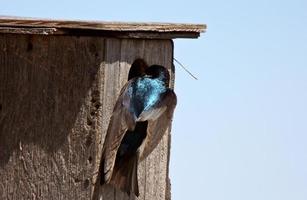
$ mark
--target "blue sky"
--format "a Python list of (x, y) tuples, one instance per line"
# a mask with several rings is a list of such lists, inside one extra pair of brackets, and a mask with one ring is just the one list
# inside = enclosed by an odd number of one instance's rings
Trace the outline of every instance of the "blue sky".
[(307, 200), (307, 42), (307, 1), (299, 0), (270, 0), (246, 1), (240, 0), (228, 1), (224, 0), (208, 1), (203, 0), (175, 1), (100, 1), (78, 1), (66, 0), (61, 3), (54, 1), (35, 1), (0, 0), (0, 15), (10, 15), (70, 19), (85, 19), (115, 21), (176, 22), (207, 23), (208, 31), (197, 40), (185, 39), (175, 40), (175, 57), (187, 66), (200, 80), (195, 81), (177, 65), (176, 72), (176, 92), (179, 98), (173, 126), (171, 158), (172, 195), (174, 200), (204, 200)]

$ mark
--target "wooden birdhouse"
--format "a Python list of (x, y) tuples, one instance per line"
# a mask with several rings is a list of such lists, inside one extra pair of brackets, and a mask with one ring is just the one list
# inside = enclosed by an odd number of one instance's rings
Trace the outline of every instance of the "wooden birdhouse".
[[(111, 113), (121, 87), (126, 83), (131, 65), (139, 65), (143, 63), (164, 65), (168, 68), (174, 81), (173, 53), (174, 47), (172, 38), (197, 38), (201, 32), (205, 30), (205, 25), (154, 23), (122, 23), (28, 19), (1, 17), (0, 22), (0, 199), (42, 199), (85, 200), (98, 198), (92, 194), (99, 186), (95, 185), (102, 148)], [(170, 135), (170, 129), (161, 142), (145, 161), (141, 162), (138, 170), (139, 178), (140, 195), (138, 199), (147, 200), (163, 200), (170, 199), (169, 163)], [(99, 188), (99, 198), (112, 200), (117, 199), (129, 199), (128, 195), (110, 186)]]

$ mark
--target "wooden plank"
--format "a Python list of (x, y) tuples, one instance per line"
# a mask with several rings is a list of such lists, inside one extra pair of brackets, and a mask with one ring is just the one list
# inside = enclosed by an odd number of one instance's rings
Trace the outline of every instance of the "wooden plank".
[(56, 36), (45, 37), (40, 36), (0, 34), (0, 103), (1, 107), (0, 116), (0, 199), (90, 199), (91, 191), (91, 179), (95, 166), (94, 160), (98, 149), (100, 133), (96, 115), (100, 111), (101, 95), (99, 85), (101, 66), (104, 54), (104, 39), (100, 38)]
[[(103, 110), (103, 116), (102, 120), (103, 122), (102, 137), (103, 139), (102, 144), (103, 144), (112, 112), (121, 88), (119, 81), (120, 71), (120, 60), (119, 62), (121, 40), (117, 39), (113, 39), (109, 38), (111, 39), (106, 39), (105, 48), (106, 49), (104, 63), (103, 62), (104, 71), (104, 75), (103, 79), (104, 87)], [(116, 199), (116, 189), (108, 185), (103, 187), (103, 189), (99, 195), (99, 198), (106, 199)]]
[[(111, 114), (120, 89), (127, 81), (129, 70), (135, 59), (142, 58), (149, 64), (160, 64), (166, 66), (170, 71), (173, 79), (172, 61), (173, 55), (173, 45), (171, 40), (138, 40), (124, 39), (120, 40), (116, 39), (106, 39), (106, 51), (104, 69), (105, 74), (104, 79), (105, 96), (103, 102), (103, 124), (104, 122), (103, 137), (104, 137)], [(154, 152), (145, 161), (141, 162), (138, 169), (139, 179), (140, 196), (137, 198), (140, 200), (164, 200), (168, 191), (168, 184), (169, 132), (163, 139)], [(130, 198), (123, 192), (119, 190), (110, 188), (106, 189), (106, 186), (101, 188), (98, 197), (104, 199), (118, 199), (122, 200), (135, 199), (131, 194)]]
[(17, 34), (27, 34), (44, 35), (57, 34), (61, 32), (55, 28), (25, 28), (7, 27), (0, 27), (0, 33)]
[[(167, 133), (163, 138), (159, 145), (157, 147), (149, 156), (145, 161), (145, 176), (146, 176), (144, 184), (145, 184), (145, 195), (144, 200), (151, 199), (165, 200), (167, 192), (168, 184), (168, 165), (169, 159), (168, 155), (169, 153), (168, 149), (170, 148), (169, 143), (170, 131), (169, 129)], [(157, 64), (162, 65), (168, 68), (170, 72), (172, 80), (174, 73), (172, 64), (173, 56), (173, 44), (171, 40), (160, 41), (158, 40), (146, 40), (145, 51), (144, 59), (150, 64)]]
[[(120, 81), (121, 86), (122, 86), (127, 82), (129, 70), (132, 64), (136, 59), (145, 57), (144, 56), (145, 48), (145, 40), (140, 40), (123, 39), (121, 42), (120, 64), (121, 68)], [(144, 188), (142, 184), (139, 184), (140, 197), (139, 200), (144, 194)], [(139, 172), (146, 169), (140, 167), (138, 169), (138, 174), (142, 174)], [(142, 176), (138, 176), (139, 180), (139, 183), (141, 183), (141, 180), (145, 178)], [(124, 197), (116, 199), (129, 199), (128, 197), (122, 198)], [(131, 195), (131, 199), (133, 199), (133, 195)]]
[(205, 25), (201, 24), (165, 23), (133, 23), (115, 22), (93, 21), (84, 21), (62, 20), (35, 19), (27, 18), (20, 18), (0, 17), (0, 26), (21, 27), (32, 27), (65, 28), (92, 29), (104, 30), (117, 31), (146, 31), (169, 32), (177, 31), (194, 32), (203, 32), (206, 27)]
[(160, 32), (138, 31), (109, 31), (99, 30), (77, 29), (54, 28), (45, 28), (25, 27), (21, 28), (13, 27), (0, 27), (0, 33), (15, 34), (21, 34), (44, 35), (58, 35), (81, 36), (87, 36), (110, 37), (115, 38), (138, 39), (162, 39), (185, 38), (198, 38), (201, 33), (193, 32)]
[[(121, 89), (127, 81), (130, 67), (133, 61), (138, 58), (143, 56), (145, 40), (128, 40), (110, 39), (106, 39), (106, 44), (105, 49), (107, 50), (105, 54), (104, 71), (105, 74), (104, 79), (104, 85), (105, 91), (103, 105), (103, 124), (104, 129), (102, 130), (104, 139), (106, 132), (107, 128), (113, 109), (115, 103)], [(119, 190), (113, 188), (109, 186), (103, 186), (98, 194), (98, 198), (109, 199), (120, 199), (122, 200), (129, 199), (129, 196), (125, 193)]]
[[(184, 38), (184, 37), (191, 38), (197, 38), (201, 32), (204, 32), (206, 28), (206, 25), (200, 24), (193, 24), (159, 23), (133, 23), (115, 22), (93, 21), (84, 21), (62, 20), (36, 19), (29, 18), (3, 17), (0, 16), (0, 27), (2, 27), (2, 32), (7, 31), (13, 31), (17, 33), (20, 27), (20, 33), (24, 34), (28, 32), (23, 28), (57, 28), (57, 31), (50, 33), (53, 34), (67, 34), (92, 35), (107, 36), (105, 35), (130, 38), (159, 38), (159, 35), (162, 39), (177, 38), (177, 37)], [(35, 34), (40, 34), (40, 32), (30, 31), (29, 32), (35, 32)], [(18, 28), (15, 31), (14, 28)], [(7, 26), (7, 30), (5, 30)]]

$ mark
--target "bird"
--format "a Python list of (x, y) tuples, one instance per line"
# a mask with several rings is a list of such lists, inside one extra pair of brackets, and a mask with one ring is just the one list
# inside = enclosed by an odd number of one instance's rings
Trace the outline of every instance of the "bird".
[(139, 76), (131, 76), (127, 83), (123, 86), (115, 104), (110, 120), (103, 146), (100, 167), (100, 185), (109, 184), (127, 193), (128, 195), (133, 194), (139, 197), (139, 192), (137, 171), (138, 163), (145, 159), (154, 149), (158, 145), (170, 124), (177, 102), (177, 98), (175, 92), (169, 86), (170, 76), (168, 71), (164, 66), (158, 65), (152, 65), (144, 69), (145, 73), (140, 73)]

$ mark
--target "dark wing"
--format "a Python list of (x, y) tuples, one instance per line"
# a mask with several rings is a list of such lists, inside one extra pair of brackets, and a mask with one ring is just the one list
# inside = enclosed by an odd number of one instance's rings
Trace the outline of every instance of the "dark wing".
[[(164, 134), (168, 128), (170, 126), (173, 115), (174, 110), (176, 106), (177, 100), (176, 95), (173, 90), (169, 89), (164, 93), (164, 95), (162, 99), (152, 110), (152, 112), (147, 112), (145, 116), (143, 118), (147, 119), (148, 121), (147, 135), (139, 150), (140, 160), (142, 160), (146, 158), (154, 149), (159, 143), (161, 140)], [(143, 114), (143, 112), (140, 116), (141, 118)]]
[(133, 130), (135, 126), (136, 117), (129, 111), (130, 99), (129, 91), (128, 90), (132, 80), (131, 80), (123, 87), (118, 98), (116, 103), (114, 107), (113, 113), (110, 120), (104, 144), (102, 155), (102, 162), (101, 162), (104, 175), (104, 178), (103, 182), (108, 183), (111, 179), (115, 162), (118, 149), (125, 134), (128, 129)]

